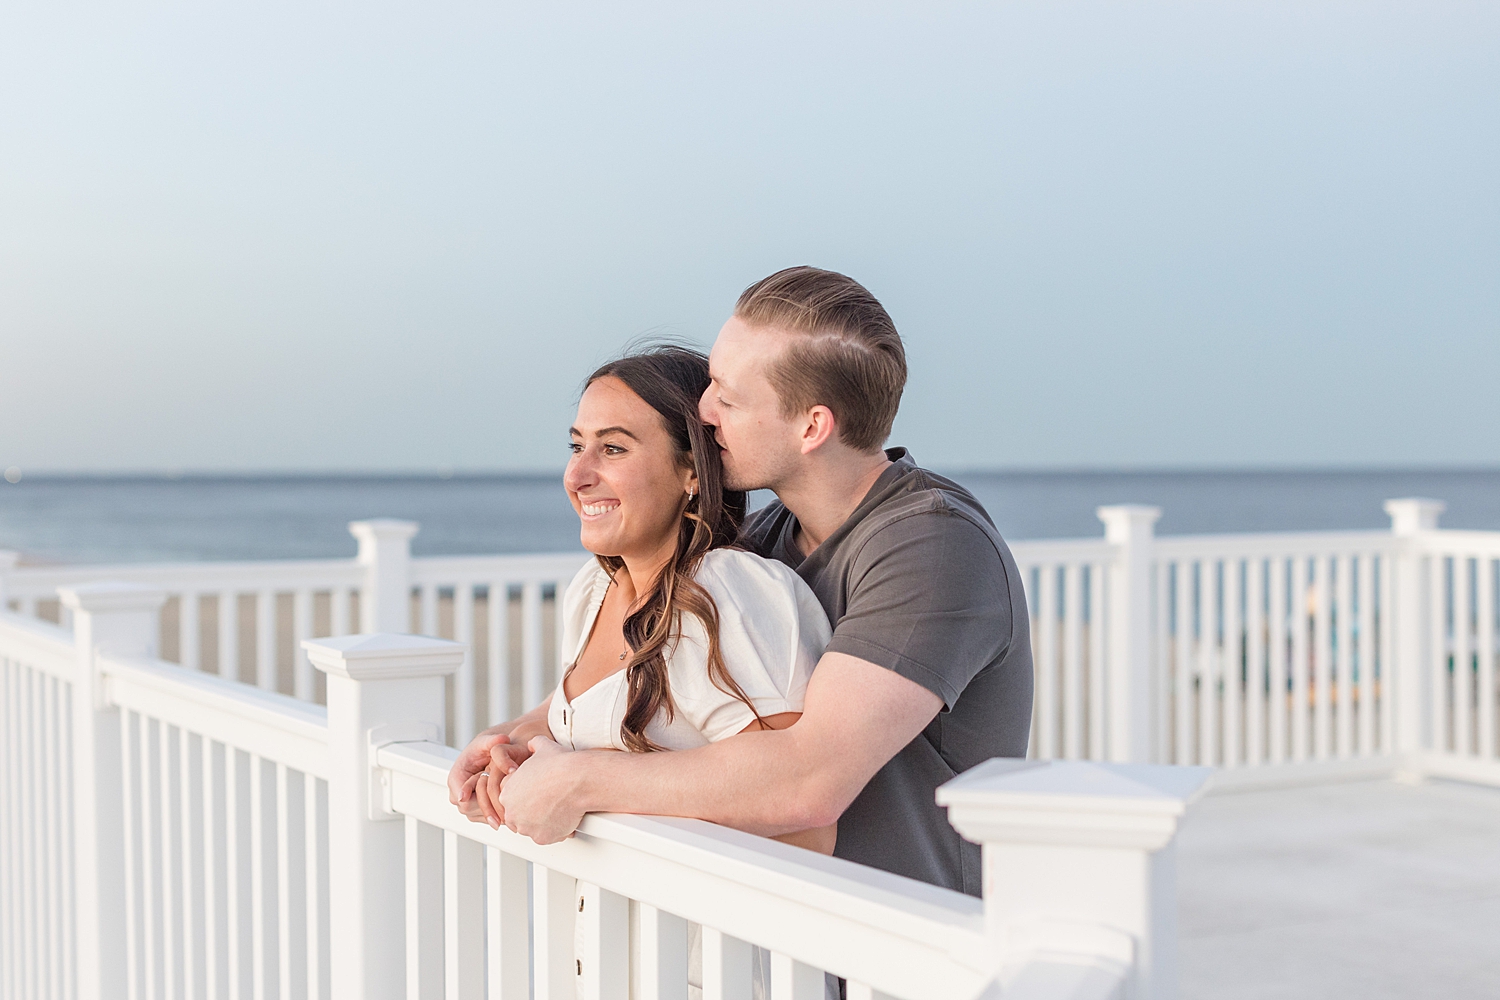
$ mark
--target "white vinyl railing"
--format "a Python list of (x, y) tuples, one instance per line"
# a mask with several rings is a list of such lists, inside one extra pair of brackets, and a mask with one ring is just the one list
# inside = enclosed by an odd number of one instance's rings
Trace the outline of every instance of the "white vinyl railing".
[[(1101, 507), (1105, 538), (1013, 543), (1031, 609), (1036, 699), (1029, 754), (1035, 758), (1193, 763), (1235, 768), (1372, 760), (1426, 752), (1488, 768), (1500, 754), (1496, 707), (1497, 561), (1500, 533), (1439, 531), (1436, 501), (1389, 501), (1393, 531), (1156, 537), (1156, 508)], [(351, 524), (361, 549), (350, 561), (11, 568), (0, 558), (0, 595), (23, 614), (36, 614), (62, 587), (100, 578), (134, 582), (166, 591), (159, 646), (172, 661), (312, 701), (322, 701), (321, 679), (300, 646), (310, 635), (340, 636), (356, 631), (411, 632), (454, 639), (469, 650), (449, 686), (446, 733), (456, 743), (539, 702), (556, 682), (560, 623), (555, 599), (588, 556), (581, 554), (412, 558), (410, 521), (368, 521)]]
[(0, 747), (6, 822), (0, 842), (0, 998), (320, 998), (325, 997), (686, 998), (692, 977), (707, 1000), (809, 1000), (823, 995), (825, 971), (847, 979), (850, 997), (1089, 999), (1172, 995), (1172, 842), (1179, 818), (1207, 770), (993, 760), (939, 792), (962, 834), (985, 845), (986, 883), (1010, 888), (984, 901), (696, 821), (591, 815), (573, 839), (549, 847), (463, 819), (447, 801), (446, 684), (468, 656), (462, 644), (412, 635), (366, 634), (308, 642), (309, 661), (327, 677), (327, 708), (164, 662), (154, 657), (162, 593), (133, 584), (103, 583), (64, 589), (74, 631), (0, 611), (4, 743)]

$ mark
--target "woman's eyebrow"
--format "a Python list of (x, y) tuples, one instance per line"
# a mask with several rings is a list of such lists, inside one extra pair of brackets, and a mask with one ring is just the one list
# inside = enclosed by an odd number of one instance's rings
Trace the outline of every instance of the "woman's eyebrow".
[[(596, 438), (603, 437), (612, 433), (619, 433), (638, 441), (641, 440), (625, 427), (616, 425), (600, 429), (593, 433)], [(570, 427), (569, 432), (570, 436), (577, 436), (581, 437), (586, 436), (575, 427)]]

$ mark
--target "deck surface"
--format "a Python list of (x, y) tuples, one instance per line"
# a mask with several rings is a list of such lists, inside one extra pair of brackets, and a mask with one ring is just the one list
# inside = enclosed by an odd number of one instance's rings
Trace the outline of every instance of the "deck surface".
[(1412, 785), (1370, 781), (1295, 789), (1214, 795), (1197, 802), (1183, 824), (1179, 841), (1181, 1000), (1292, 1000), (1422, 998), (1493, 1000), (1500, 997), (1500, 790), (1443, 782)]

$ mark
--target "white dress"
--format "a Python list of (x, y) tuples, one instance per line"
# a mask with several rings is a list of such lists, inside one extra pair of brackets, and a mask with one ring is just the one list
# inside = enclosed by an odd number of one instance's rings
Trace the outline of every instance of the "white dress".
[[(713, 684), (708, 672), (706, 631), (695, 615), (683, 615), (680, 639), (664, 651), (674, 712), (670, 721), (662, 713), (645, 728), (649, 739), (668, 750), (692, 749), (737, 734), (756, 718), (801, 711), (808, 680), (832, 633), (827, 617), (812, 591), (788, 566), (740, 550), (718, 549), (705, 553), (694, 579), (710, 593), (718, 609), (720, 650), (724, 665), (756, 710)], [(626, 749), (620, 734), (629, 695), (625, 671), (620, 669), (568, 701), (561, 680), (553, 693), (547, 720), (554, 739), (568, 750)], [(582, 568), (567, 589), (562, 600), (564, 677), (577, 661), (587, 641), (609, 585), (609, 576), (595, 560)], [(690, 923), (689, 997), (701, 997), (701, 929)], [(769, 955), (756, 948), (752, 992), (757, 999), (767, 995)], [(637, 968), (638, 909), (631, 903), (632, 968)], [(581, 922), (575, 934), (579, 972), (583, 953)], [(637, 996), (640, 987), (632, 973), (631, 994)]]

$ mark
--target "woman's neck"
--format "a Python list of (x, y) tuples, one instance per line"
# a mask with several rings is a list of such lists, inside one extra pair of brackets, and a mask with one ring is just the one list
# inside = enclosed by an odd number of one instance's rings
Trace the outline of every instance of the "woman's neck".
[(620, 557), (624, 565), (615, 573), (614, 582), (627, 603), (627, 608), (634, 608), (642, 594), (648, 591), (675, 554), (676, 538), (674, 534), (651, 549), (632, 554), (624, 554)]

